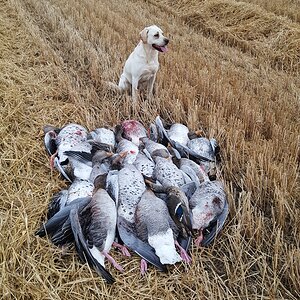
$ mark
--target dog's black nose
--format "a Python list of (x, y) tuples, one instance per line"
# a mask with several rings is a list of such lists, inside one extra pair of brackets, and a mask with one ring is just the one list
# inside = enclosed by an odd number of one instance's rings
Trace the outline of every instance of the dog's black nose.
[(169, 39), (165, 38), (164, 39), (165, 44), (166, 46), (169, 42)]

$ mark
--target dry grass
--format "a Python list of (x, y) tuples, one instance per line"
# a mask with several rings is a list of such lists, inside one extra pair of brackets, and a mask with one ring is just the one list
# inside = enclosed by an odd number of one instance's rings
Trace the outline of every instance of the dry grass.
[[(206, 36), (216, 39), (223, 44), (238, 49), (255, 57), (259, 65), (267, 61), (269, 66), (273, 68), (296, 73), (300, 71), (300, 34), (299, 23), (296, 23), (286, 18), (279, 17), (265, 10), (254, 5), (243, 2), (237, 2), (233, 0), (193, 1), (183, 1), (161, 0), (152, 2), (159, 3), (164, 7), (172, 6), (172, 13), (180, 17), (191, 27), (196, 29)], [(271, 5), (275, 6), (272, 0)], [(286, 4), (287, 8), (290, 5)], [(298, 9), (295, 14), (299, 11)]]
[(284, 16), (294, 21), (300, 22), (299, 0), (274, 0), (270, 1), (266, 0), (247, 0), (242, 2), (247, 2), (255, 4), (262, 7), (268, 11), (280, 16)]
[[(0, 295), (4, 299), (178, 299), (300, 299), (300, 276), (299, 135), (300, 87), (299, 70), (299, 26), (297, 12), (293, 15), (285, 1), (280, 6), (280, 16), (273, 14), (275, 5), (269, 9), (248, 3), (231, 1), (126, 1), (50, 0), (11, 0), (0, 3), (0, 90), (1, 104), (0, 149), (1, 153), (0, 222)], [(100, 278), (77, 258), (72, 250), (65, 253), (45, 239), (35, 238), (34, 232), (45, 218), (46, 209), (50, 196), (65, 185), (55, 172), (51, 174), (42, 140), (41, 126), (48, 123), (60, 126), (72, 121), (86, 125), (89, 129), (106, 124), (113, 125), (126, 118), (137, 118), (148, 124), (157, 113), (171, 121), (185, 122), (192, 128), (204, 128), (208, 135), (218, 138), (222, 149), (222, 172), (229, 196), (230, 216), (226, 227), (214, 245), (207, 249), (192, 249), (193, 266), (178, 265), (170, 269), (168, 274), (161, 274), (152, 268), (144, 278), (139, 276), (139, 258), (124, 259), (115, 251), (114, 256), (126, 269), (123, 275), (109, 268), (118, 281), (111, 287), (106, 286)], [(139, 30), (152, 23), (158, 24), (171, 39), (169, 53), (160, 56), (161, 66), (157, 81), (157, 95), (152, 102), (144, 101), (136, 112), (131, 111), (129, 97), (115, 95), (105, 89), (102, 80), (117, 80), (125, 60), (137, 42)]]

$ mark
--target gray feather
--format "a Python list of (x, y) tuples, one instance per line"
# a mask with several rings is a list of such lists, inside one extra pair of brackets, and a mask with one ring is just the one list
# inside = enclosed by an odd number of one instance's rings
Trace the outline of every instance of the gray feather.
[(158, 257), (155, 253), (155, 251), (149, 244), (144, 242), (137, 237), (134, 233), (134, 230), (129, 222), (127, 222), (124, 218), (120, 217), (118, 217), (118, 221), (117, 225), (119, 234), (121, 239), (127, 247), (134, 251), (137, 254), (156, 267), (161, 271), (166, 272), (166, 267), (162, 264), (161, 263)]
[(102, 276), (106, 281), (107, 283), (111, 284), (115, 281), (111, 274), (93, 257), (87, 244), (82, 232), (82, 229), (79, 220), (78, 211), (75, 207), (70, 212), (71, 227), (72, 229), (75, 241), (76, 248), (79, 255), (82, 260), (87, 262), (90, 266), (96, 270), (98, 274)]

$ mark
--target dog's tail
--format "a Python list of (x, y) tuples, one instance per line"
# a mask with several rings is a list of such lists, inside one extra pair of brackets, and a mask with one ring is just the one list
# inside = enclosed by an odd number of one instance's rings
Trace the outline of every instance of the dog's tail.
[(103, 81), (103, 85), (109, 89), (110, 90), (120, 93), (124, 92), (123, 91), (118, 85), (110, 81)]

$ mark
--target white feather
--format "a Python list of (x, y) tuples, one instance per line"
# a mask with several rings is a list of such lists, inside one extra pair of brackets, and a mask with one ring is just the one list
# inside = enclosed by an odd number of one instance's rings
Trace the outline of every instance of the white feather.
[(105, 256), (96, 248), (98, 247), (93, 246), (90, 250), (91, 253), (94, 258), (104, 267), (105, 267), (104, 262), (104, 260)]
[(173, 235), (171, 228), (170, 228), (165, 232), (167, 233), (154, 235), (148, 237), (148, 241), (149, 243), (155, 250), (156, 255), (159, 257), (162, 264), (174, 264), (178, 262), (182, 261), (180, 255), (176, 252)]

